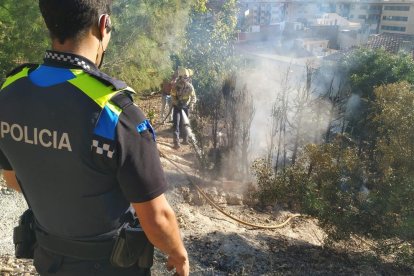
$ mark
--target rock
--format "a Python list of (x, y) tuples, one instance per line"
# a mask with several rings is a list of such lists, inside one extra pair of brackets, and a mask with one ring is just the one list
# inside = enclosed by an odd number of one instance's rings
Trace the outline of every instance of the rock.
[(228, 193), (226, 196), (226, 201), (228, 205), (243, 205), (243, 197), (241, 195), (233, 193)]
[(198, 192), (187, 187), (182, 187), (181, 189), (181, 193), (185, 202), (192, 205), (201, 206), (205, 204), (206, 202), (206, 201), (202, 196), (202, 195), (198, 193)]
[(182, 217), (178, 217), (177, 220), (180, 225), (184, 224), (184, 219)]
[(0, 265), (0, 272), (5, 273), (10, 272), (14, 272), (14, 269), (9, 267), (1, 267)]
[(216, 204), (227, 204), (226, 198), (226, 194), (222, 191), (219, 192), (215, 187), (213, 191), (214, 192), (208, 194), (211, 198)]

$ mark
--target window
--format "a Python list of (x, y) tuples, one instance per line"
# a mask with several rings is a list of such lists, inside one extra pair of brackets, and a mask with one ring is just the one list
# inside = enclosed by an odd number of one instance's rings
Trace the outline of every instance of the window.
[(361, 19), (366, 19), (366, 15), (359, 15), (358, 18)]
[(384, 6), (384, 10), (402, 11), (408, 11), (410, 10), (410, 6)]
[(383, 16), (383, 20), (392, 21), (408, 21), (408, 17), (402, 16)]
[(382, 25), (381, 28), (382, 30), (391, 31), (395, 31), (404, 32), (406, 31), (406, 27), (392, 26)]
[(381, 6), (375, 5), (371, 6), (369, 8), (370, 11), (380, 11), (381, 10)]

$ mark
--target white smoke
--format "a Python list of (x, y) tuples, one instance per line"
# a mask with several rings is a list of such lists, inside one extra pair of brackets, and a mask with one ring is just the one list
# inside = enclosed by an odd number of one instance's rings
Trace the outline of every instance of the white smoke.
[[(271, 137), (272, 118), (271, 114), (274, 103), (283, 97), (283, 91), (286, 91), (287, 103), (288, 108), (287, 111), (286, 135), (283, 141), (290, 150), (299, 131), (300, 141), (301, 144), (321, 142), (323, 136), (326, 132), (329, 124), (330, 118), (331, 103), (317, 96), (325, 92), (324, 84), (319, 87), (317, 83), (313, 83), (309, 90), (313, 91), (308, 100), (309, 104), (302, 108), (300, 114), (297, 111), (297, 99), (299, 94), (303, 92), (306, 86), (306, 67), (307, 61), (305, 59), (297, 60), (286, 58), (277, 59), (273, 60), (261, 57), (250, 60), (251, 67), (245, 71), (239, 73), (237, 86), (240, 87), (246, 85), (248, 91), (253, 96), (255, 108), (255, 113), (251, 128), (250, 160), (262, 157), (268, 153)], [(276, 136), (275, 141), (275, 145), (279, 142)], [(315, 114), (319, 114), (319, 116), (315, 120)]]

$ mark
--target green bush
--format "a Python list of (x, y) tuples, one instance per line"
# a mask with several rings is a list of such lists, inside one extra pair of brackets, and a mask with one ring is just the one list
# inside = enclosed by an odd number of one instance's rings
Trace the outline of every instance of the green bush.
[(331, 142), (319, 145), (310, 144), (303, 148), (295, 164), (281, 171), (275, 172), (272, 165), (263, 160), (256, 161), (253, 166), (258, 186), (257, 197), (261, 204), (286, 203), (290, 206), (298, 207), (301, 212), (316, 216), (331, 239), (346, 239), (355, 234), (381, 240), (394, 239), (404, 242), (404, 246), (398, 247), (384, 246), (389, 250), (393, 250), (396, 260), (406, 260), (413, 258), (414, 222), (414, 94), (408, 84), (404, 82), (377, 87), (375, 91), (376, 100), (373, 102), (369, 120), (376, 122), (378, 135), (369, 147), (361, 146), (346, 135), (337, 135)]

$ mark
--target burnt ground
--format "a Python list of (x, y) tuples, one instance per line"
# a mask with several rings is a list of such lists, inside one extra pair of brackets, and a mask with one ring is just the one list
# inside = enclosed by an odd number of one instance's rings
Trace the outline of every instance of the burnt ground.
[[(289, 224), (281, 228), (273, 230), (267, 230), (257, 229), (239, 224), (223, 215), (207, 204), (191, 186), (185, 177), (174, 171), (173, 167), (164, 159), (163, 164), (167, 171), (168, 180), (173, 184), (172, 193), (168, 195), (176, 212), (184, 235), (184, 240), (190, 255), (192, 267), (192, 275), (414, 275), (414, 271), (404, 267), (400, 267), (383, 259), (377, 258), (370, 248), (370, 242), (359, 239), (352, 240), (345, 244), (340, 244), (329, 247), (324, 245), (325, 232), (319, 227), (316, 219), (308, 217), (301, 217), (293, 219)], [(254, 224), (273, 225), (282, 222), (293, 214), (287, 210), (281, 210), (281, 208), (268, 208), (264, 211), (260, 211), (245, 205), (241, 202), (226, 201), (234, 196), (230, 189), (240, 191), (237, 183), (226, 181), (209, 183), (200, 179), (198, 184), (228, 212), (237, 217)], [(159, 128), (159, 147), (168, 157), (174, 160), (189, 172), (194, 172), (196, 161), (189, 146), (185, 146), (177, 150), (172, 150), (172, 135), (168, 124)], [(231, 187), (226, 189), (225, 183), (231, 183)]]
[[(191, 275), (414, 275), (414, 271), (406, 267), (397, 266), (386, 258), (377, 258), (370, 249), (370, 242), (355, 238), (345, 244), (336, 244), (329, 247), (324, 244), (325, 232), (319, 227), (316, 219), (304, 216), (293, 219), (284, 227), (272, 230), (259, 229), (239, 224), (215, 210), (200, 196), (190, 184), (186, 176), (180, 173), (167, 159), (161, 158), (170, 187), (166, 195), (177, 216), (184, 242), (190, 255)], [(246, 184), (224, 180), (211, 182), (194, 177), (195, 181), (227, 212), (237, 217), (254, 224), (274, 225), (284, 221), (293, 214), (287, 209), (270, 207), (265, 210), (258, 210), (244, 204), (240, 192)], [(17, 260), (13, 258), (12, 235), (12, 227), (17, 223), (17, 218), (25, 206), (21, 196), (4, 188), (1, 182), (0, 205), (0, 226), (1, 231), (0, 250), (0, 275), (36, 275), (30, 260)], [(172, 135), (171, 124), (168, 123), (157, 128), (159, 150), (190, 174), (196, 174), (197, 161), (189, 145), (176, 150), (172, 149)], [(166, 256), (157, 250), (152, 275), (174, 275), (165, 269)], [(147, 107), (157, 109), (159, 98), (154, 97), (149, 101), (141, 103), (145, 111)]]

